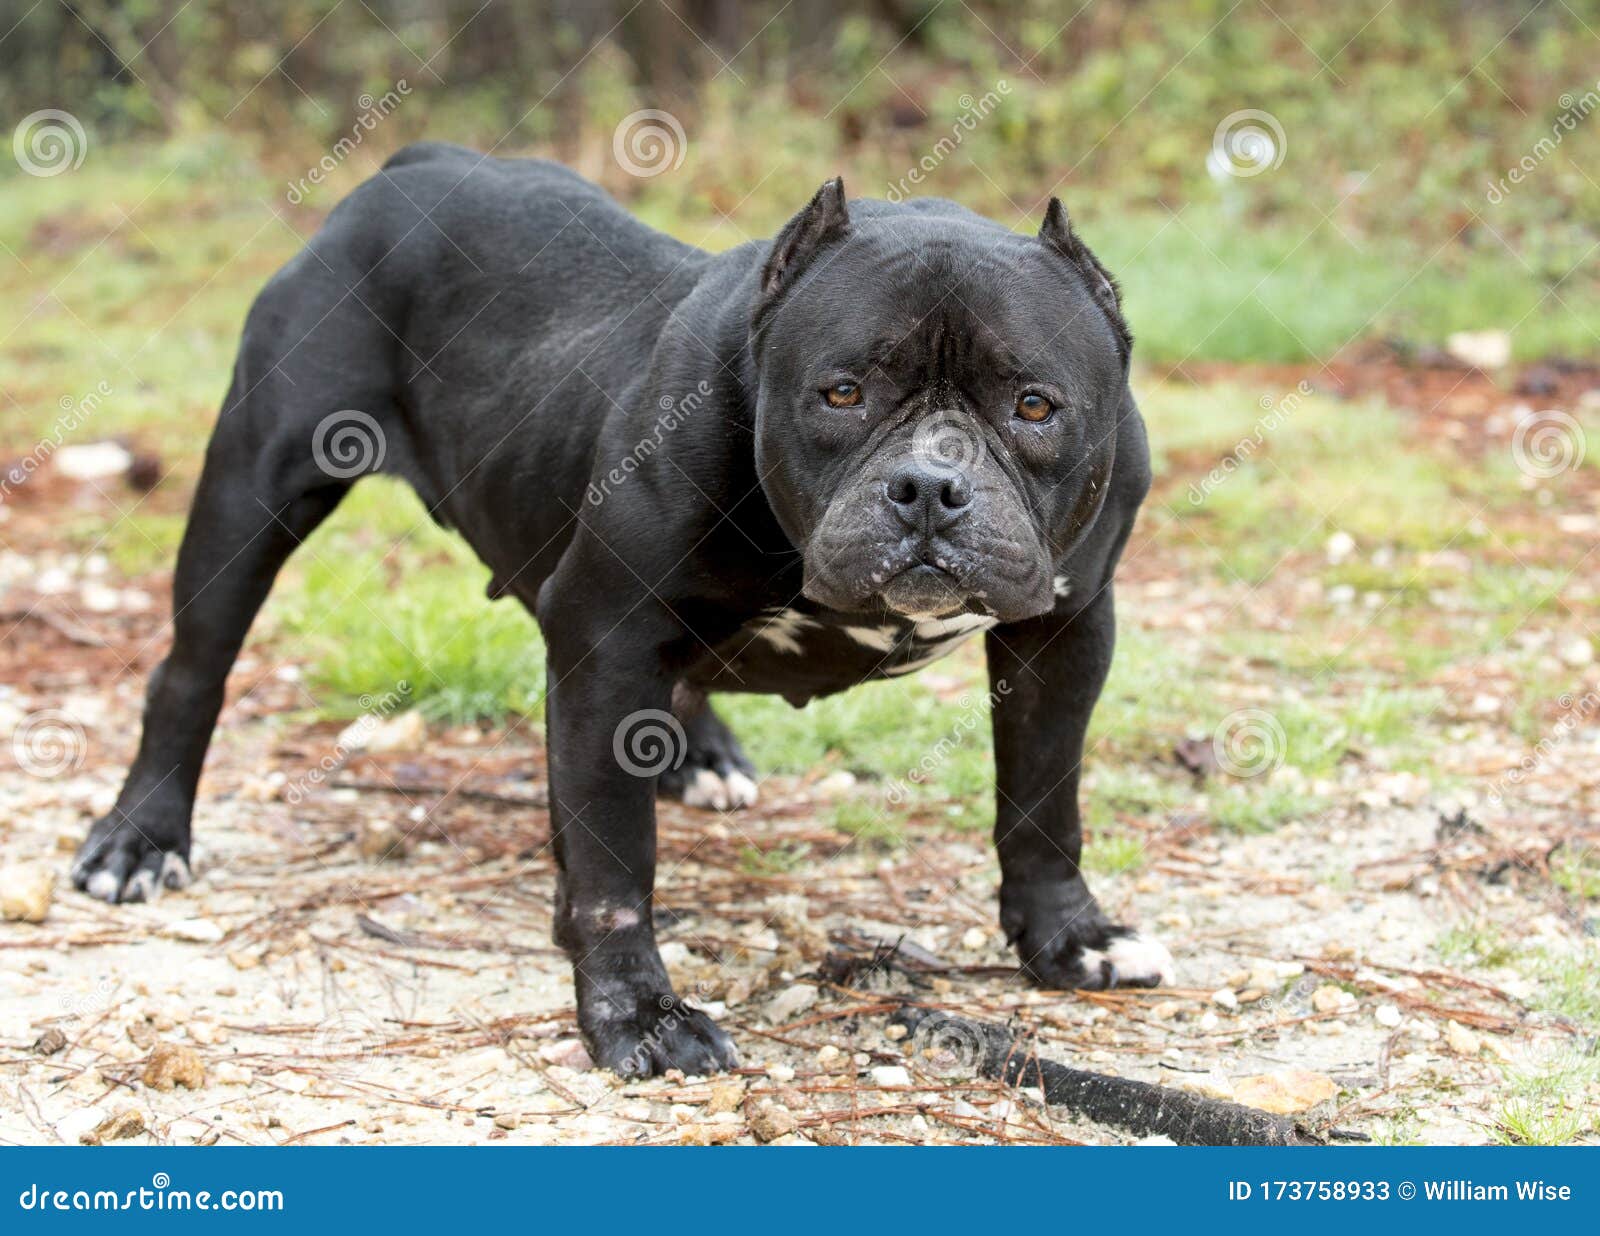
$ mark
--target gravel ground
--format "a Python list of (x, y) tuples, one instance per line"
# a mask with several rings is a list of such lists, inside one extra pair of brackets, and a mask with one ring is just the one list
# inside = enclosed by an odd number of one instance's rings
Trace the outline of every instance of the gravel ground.
[[(0, 922), (0, 1142), (130, 1139), (159, 1143), (583, 1142), (1122, 1142), (1133, 1138), (973, 1075), (958, 1049), (897, 1036), (888, 1014), (908, 997), (1036, 1035), (1037, 1051), (1067, 1064), (1250, 1103), (1380, 1139), (1478, 1143), (1502, 1135), (1508, 1083), (1533, 1075), (1561, 1077), (1593, 1042), (1541, 1007), (1538, 977), (1476, 954), (1441, 962), (1440, 941), (1463, 921), (1494, 924), (1557, 957), (1584, 947), (1585, 924), (1539, 875), (1563, 801), (1555, 790), (1496, 807), (1436, 799), (1423, 778), (1350, 762), (1328, 788), (1343, 807), (1257, 836), (1218, 833), (1181, 816), (1144, 827), (1145, 864), (1095, 884), (1108, 909), (1163, 936), (1177, 956), (1178, 986), (1154, 992), (1042, 993), (1020, 986), (994, 920), (997, 868), (983, 839), (919, 824), (906, 847), (883, 850), (819, 824), (827, 798), (879, 792), (839, 777), (767, 779), (755, 810), (722, 815), (663, 804), (659, 929), (672, 976), (735, 1033), (745, 1064), (737, 1076), (626, 1083), (592, 1069), (576, 1036), (568, 967), (549, 941), (552, 874), (539, 738), (530, 727), (425, 732), (409, 717), (388, 724), (372, 748), (322, 772), (339, 727), (285, 719), (306, 701), (294, 668), (245, 657), (210, 762), (197, 819), (196, 885), (152, 904), (105, 907), (70, 889), (65, 870), (88, 819), (111, 803), (135, 735), (141, 676), (114, 671), (159, 630), (157, 604), (127, 588), (115, 595), (119, 639), (104, 647), (61, 625), (19, 623), (5, 653), (0, 730), (11, 731), (41, 710), (69, 710), (79, 727), (54, 767), (0, 767), (0, 880), (12, 901), (49, 896), (40, 922)], [(749, 854), (810, 847), (798, 870), (760, 873)], [(899, 942), (898, 965), (838, 967), (845, 956), (870, 957), (873, 941)], [(1591, 735), (1551, 755), (1551, 771), (1593, 764)], [(1448, 753), (1458, 770), (1492, 757), (1491, 736)], [(1128, 611), (1159, 613), (1164, 590), (1132, 584)], [(74, 588), (96, 588), (95, 566), (63, 562)]]

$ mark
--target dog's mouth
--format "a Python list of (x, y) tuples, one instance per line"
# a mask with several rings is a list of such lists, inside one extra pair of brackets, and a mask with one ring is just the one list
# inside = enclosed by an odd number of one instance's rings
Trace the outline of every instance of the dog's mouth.
[(943, 564), (923, 559), (908, 565), (884, 584), (879, 594), (887, 609), (910, 618), (923, 619), (947, 616), (966, 608), (968, 594), (956, 574)]

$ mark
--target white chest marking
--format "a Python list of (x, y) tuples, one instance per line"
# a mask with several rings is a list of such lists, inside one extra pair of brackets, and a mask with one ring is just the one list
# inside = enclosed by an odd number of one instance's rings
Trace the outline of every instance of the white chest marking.
[(842, 629), (849, 638), (867, 648), (878, 652), (885, 653), (891, 652), (903, 633), (903, 628), (891, 625), (873, 627), (847, 626)]
[(756, 637), (765, 640), (779, 651), (796, 655), (803, 653), (800, 637), (807, 628), (820, 626), (815, 620), (790, 609), (784, 609), (768, 617), (756, 633)]

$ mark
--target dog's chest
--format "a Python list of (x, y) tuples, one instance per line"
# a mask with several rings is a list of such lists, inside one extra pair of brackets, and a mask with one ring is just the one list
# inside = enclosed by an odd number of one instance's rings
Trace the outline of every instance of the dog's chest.
[(996, 618), (967, 612), (943, 618), (917, 620), (893, 617), (874, 618), (793, 607), (774, 608), (747, 622), (735, 637), (716, 649), (720, 662), (713, 671), (718, 689), (776, 692), (798, 703), (863, 681), (909, 674), (945, 656), (968, 639), (996, 625)]

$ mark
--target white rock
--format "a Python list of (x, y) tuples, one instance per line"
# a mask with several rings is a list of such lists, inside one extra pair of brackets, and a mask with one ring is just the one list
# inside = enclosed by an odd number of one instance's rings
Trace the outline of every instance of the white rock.
[(908, 1087), (913, 1083), (908, 1071), (905, 1067), (897, 1065), (882, 1065), (871, 1068), (869, 1076), (874, 1084), (881, 1087)]
[(1356, 543), (1353, 537), (1347, 532), (1340, 530), (1330, 536), (1325, 545), (1325, 552), (1328, 563), (1336, 565), (1344, 562), (1356, 550)]
[(1236, 1010), (1239, 1006), (1239, 1001), (1235, 992), (1228, 988), (1222, 988), (1212, 993), (1211, 1000), (1220, 1007), (1230, 1010)]
[(1403, 1015), (1398, 1007), (1392, 1004), (1383, 1004), (1376, 1009), (1374, 1015), (1379, 1025), (1391, 1029), (1399, 1027), (1403, 1020)]
[(55, 872), (38, 864), (26, 864), (0, 870), (0, 918), (10, 921), (43, 923), (48, 913), (55, 884)]
[(1482, 1045), (1479, 1036), (1469, 1028), (1451, 1020), (1445, 1028), (1445, 1041), (1450, 1050), (1457, 1055), (1472, 1057), (1478, 1055)]
[(788, 1021), (813, 1005), (818, 997), (816, 987), (804, 984), (794, 984), (777, 995), (766, 1005), (766, 1016), (770, 1023), (777, 1025)]
[(988, 934), (982, 929), (975, 926), (966, 930), (961, 939), (961, 947), (969, 951), (980, 951), (988, 944)]
[(855, 775), (847, 770), (838, 770), (825, 777), (813, 787), (813, 794), (820, 799), (829, 800), (840, 798), (853, 790), (857, 782)]
[(162, 934), (173, 939), (191, 942), (211, 944), (220, 942), (226, 934), (223, 928), (213, 920), (202, 918), (191, 918), (174, 921), (168, 924), (162, 929)]
[(366, 740), (366, 750), (372, 753), (407, 752), (419, 750), (425, 741), (427, 734), (426, 722), (419, 710), (411, 709), (397, 716), (389, 718), (370, 730)]
[(1589, 665), (1594, 659), (1594, 650), (1590, 640), (1583, 636), (1576, 636), (1562, 644), (1558, 652), (1558, 656), (1564, 664), (1574, 668), (1579, 668)]
[(1446, 341), (1446, 350), (1456, 359), (1481, 370), (1493, 370), (1503, 368), (1511, 361), (1511, 335), (1505, 330), (1457, 331), (1449, 335)]
[(75, 480), (92, 480), (121, 475), (127, 471), (133, 462), (133, 457), (126, 448), (115, 442), (96, 442), (65, 446), (56, 451), (53, 457), (54, 466), (62, 475)]
[(767, 1067), (766, 1072), (769, 1079), (780, 1084), (786, 1084), (793, 1081), (796, 1075), (795, 1070), (790, 1066), (782, 1064), (776, 1064)]

